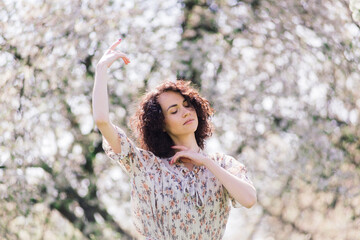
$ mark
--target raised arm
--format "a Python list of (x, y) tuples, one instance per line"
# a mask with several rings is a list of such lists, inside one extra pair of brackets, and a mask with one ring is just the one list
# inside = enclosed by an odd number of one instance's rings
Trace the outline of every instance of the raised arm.
[(96, 124), (102, 134), (106, 139), (110, 145), (113, 149), (115, 153), (121, 152), (121, 149), (116, 130), (109, 118), (109, 109), (108, 98), (107, 83), (108, 79), (107, 70), (112, 64), (115, 61), (121, 57), (126, 65), (131, 62), (130, 61), (125, 54), (119, 51), (115, 50), (122, 40), (120, 39), (113, 44), (105, 53), (99, 61), (96, 67), (95, 80), (93, 91), (92, 103), (93, 109), (93, 116)]

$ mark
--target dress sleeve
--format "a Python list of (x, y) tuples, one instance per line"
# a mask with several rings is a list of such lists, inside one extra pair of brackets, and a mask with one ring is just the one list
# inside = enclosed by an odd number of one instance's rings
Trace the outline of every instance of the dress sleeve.
[(121, 146), (121, 153), (115, 153), (107, 141), (104, 136), (102, 137), (103, 141), (102, 146), (104, 150), (106, 155), (111, 159), (120, 164), (122, 168), (126, 171), (129, 176), (132, 176), (138, 172), (143, 170), (148, 167), (153, 163), (155, 157), (153, 153), (136, 147), (136, 145), (129, 139), (121, 128), (115, 126)]
[[(221, 166), (227, 170), (227, 171), (243, 180), (253, 186), (252, 182), (248, 176), (248, 172), (244, 164), (243, 164), (234, 158), (230, 156), (226, 155), (223, 155), (221, 160)], [(225, 194), (229, 195), (228, 196), (233, 206), (235, 209), (243, 206), (233, 198), (228, 192), (224, 186)]]

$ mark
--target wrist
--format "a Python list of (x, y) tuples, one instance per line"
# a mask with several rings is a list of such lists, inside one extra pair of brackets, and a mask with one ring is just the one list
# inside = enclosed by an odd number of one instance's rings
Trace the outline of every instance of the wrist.
[(102, 71), (107, 70), (107, 67), (105, 63), (101, 63), (101, 62), (97, 64), (96, 67), (96, 71)]
[(203, 158), (202, 161), (203, 165), (207, 168), (209, 168), (209, 166), (211, 166), (214, 162), (213, 160), (206, 155), (204, 154), (202, 154)]

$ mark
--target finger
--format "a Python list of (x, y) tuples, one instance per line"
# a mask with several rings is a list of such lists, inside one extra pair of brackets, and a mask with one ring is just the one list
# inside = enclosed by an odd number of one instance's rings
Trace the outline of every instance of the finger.
[(174, 157), (173, 157), (170, 162), (170, 164), (174, 164), (176, 162), (176, 158)]
[(121, 56), (121, 57), (125, 64), (127, 64), (129, 61), (129, 59), (125, 56)]
[(193, 162), (191, 159), (187, 158), (183, 158), (180, 160), (184, 163), (188, 163)]
[(115, 54), (109, 58), (110, 63), (109, 61), (108, 67), (110, 67), (113, 63), (114, 62), (118, 59), (122, 57), (120, 56)]
[(111, 45), (110, 49), (113, 50), (120, 44), (121, 40), (122, 39), (119, 39)]
[(125, 57), (122, 58), (125, 64), (126, 64), (130, 63), (129, 59)]
[(130, 63), (130, 61), (128, 57), (123, 53), (119, 51), (114, 51), (115, 53), (121, 57), (126, 64), (129, 63)]
[(174, 164), (179, 158), (180, 156), (176, 154), (172, 157), (172, 158), (170, 162), (170, 164)]
[(185, 151), (189, 149), (188, 148), (184, 146), (179, 145), (175, 145), (170, 148), (177, 149)]
[(120, 55), (122, 57), (126, 57), (127, 59), (127, 55), (123, 52), (115, 49), (112, 49), (111, 51), (116, 54)]

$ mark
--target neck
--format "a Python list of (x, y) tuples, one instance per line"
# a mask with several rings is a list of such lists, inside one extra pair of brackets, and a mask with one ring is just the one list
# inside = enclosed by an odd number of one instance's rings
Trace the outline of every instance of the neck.
[(198, 145), (196, 141), (195, 135), (193, 132), (193, 134), (178, 136), (174, 136), (170, 135), (170, 136), (176, 146), (177, 145), (184, 146), (194, 151), (199, 151), (200, 147)]

